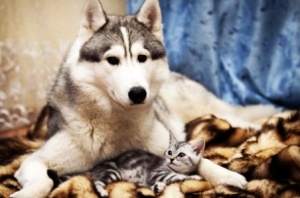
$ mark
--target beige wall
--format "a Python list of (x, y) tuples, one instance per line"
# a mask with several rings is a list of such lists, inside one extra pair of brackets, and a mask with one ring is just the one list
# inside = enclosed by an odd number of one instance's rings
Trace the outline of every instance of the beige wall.
[[(0, 132), (8, 129), (17, 127), (28, 124), (34, 121), (39, 110), (45, 103), (46, 91), (58, 68), (67, 48), (75, 37), (78, 31), (81, 13), (85, 0), (0, 0)], [(125, 0), (101, 0), (103, 6), (107, 13), (116, 14), (125, 14)]]

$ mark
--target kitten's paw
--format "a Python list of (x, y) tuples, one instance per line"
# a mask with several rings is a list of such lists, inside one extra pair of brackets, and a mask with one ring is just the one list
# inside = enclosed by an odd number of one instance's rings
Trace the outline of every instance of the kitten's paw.
[(166, 184), (162, 182), (156, 182), (151, 188), (154, 192), (156, 194), (161, 193), (164, 189), (166, 186)]
[(105, 185), (103, 182), (99, 181), (95, 181), (94, 184), (96, 188), (96, 189), (102, 198), (103, 197), (108, 197), (108, 192), (104, 189)]
[(188, 176), (187, 179), (197, 180), (201, 180), (203, 178), (198, 175), (190, 175), (192, 176)]

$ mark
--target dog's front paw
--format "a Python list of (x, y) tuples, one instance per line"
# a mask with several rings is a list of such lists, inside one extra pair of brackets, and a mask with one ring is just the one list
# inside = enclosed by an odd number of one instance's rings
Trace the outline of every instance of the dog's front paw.
[(51, 191), (47, 192), (39, 192), (35, 190), (33, 190), (35, 189), (30, 187), (28, 188), (24, 188), (19, 191), (15, 192), (16, 193), (11, 194), (9, 198), (34, 198), (32, 197), (37, 198), (43, 198), (47, 197), (50, 192)]
[(247, 183), (245, 177), (238, 173), (229, 170), (216, 164), (211, 161), (207, 159), (203, 158), (200, 162), (198, 172), (199, 170), (200, 175), (204, 177), (207, 181), (211, 182), (214, 186), (221, 185), (229, 185), (244, 189), (246, 187)]
[(19, 191), (18, 191), (10, 195), (9, 198), (26, 198), (29, 197), (27, 198), (31, 197), (25, 193), (25, 192), (21, 190)]
[(45, 177), (47, 178), (40, 178), (40, 180), (38, 181), (32, 182), (23, 186), (23, 187), (21, 190), (14, 193), (10, 195), (10, 198), (43, 198), (47, 197), (50, 193), (53, 186), (53, 181), (49, 178)]
[(217, 185), (229, 185), (237, 187), (242, 189), (246, 187), (247, 183), (247, 182), (246, 178), (242, 175), (238, 173), (231, 171), (227, 169), (225, 169), (224, 168), (223, 173), (220, 174), (220, 178), (217, 180)]

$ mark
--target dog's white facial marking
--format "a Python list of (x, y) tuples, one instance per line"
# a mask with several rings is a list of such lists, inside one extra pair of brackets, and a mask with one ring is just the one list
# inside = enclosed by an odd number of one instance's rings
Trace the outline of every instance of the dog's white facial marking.
[(130, 53), (129, 38), (128, 33), (126, 28), (122, 26), (121, 25), (120, 30), (122, 34), (125, 47), (125, 48), (127, 59), (128, 62), (130, 59)]
[[(124, 103), (125, 101), (125, 105), (140, 104), (144, 103), (147, 98), (148, 86), (147, 78), (147, 74), (145, 73), (145, 69), (140, 63), (136, 61), (137, 59), (138, 54), (137, 50), (135, 50), (136, 54), (133, 54), (132, 51), (131, 51), (134, 45), (139, 45), (142, 47), (138, 48), (142, 51), (145, 51), (140, 44), (132, 43), (130, 46), (128, 31), (125, 27), (121, 26), (120, 30), (122, 34), (122, 38), (124, 43), (125, 53), (124, 61), (122, 62), (121, 67), (126, 68), (126, 70), (124, 69), (123, 75), (126, 73), (128, 74), (126, 76), (120, 76), (120, 78), (124, 79), (123, 85), (120, 85), (127, 89), (128, 90), (121, 90), (119, 91), (123, 92), (123, 97), (122, 97), (118, 99)], [(140, 90), (141, 91), (143, 92), (143, 97), (140, 93), (141, 93)], [(137, 91), (135, 90), (139, 90), (139, 93)]]

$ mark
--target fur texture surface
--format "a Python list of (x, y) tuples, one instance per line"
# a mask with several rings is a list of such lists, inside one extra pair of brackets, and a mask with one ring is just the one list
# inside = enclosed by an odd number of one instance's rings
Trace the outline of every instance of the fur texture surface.
[[(228, 121), (219, 118), (213, 115), (208, 115), (202, 116), (186, 124), (188, 141), (195, 141), (199, 136), (204, 137), (206, 144), (206, 148), (202, 156), (220, 165), (243, 175), (247, 178), (248, 183), (245, 189), (241, 189), (227, 185), (219, 185), (215, 186), (205, 180), (201, 181), (197, 181), (189, 180), (181, 182), (170, 183), (162, 193), (156, 197), (160, 198), (187, 197), (260, 197), (264, 198), (275, 197), (300, 197), (300, 110), (279, 115), (276, 115), (264, 121), (260, 130), (245, 128), (232, 127)], [(0, 197), (9, 197), (10, 194), (21, 188), (13, 176), (16, 171), (25, 157), (43, 145), (45, 140), (41, 138), (32, 139), (32, 133), (27, 137), (19, 139), (5, 139), (0, 141)], [(99, 197), (91, 179), (87, 176), (78, 175), (69, 179), (51, 191), (50, 197), (54, 198), (73, 197)], [(139, 187), (134, 184), (124, 181), (109, 184), (106, 188), (112, 198), (127, 197), (155, 197), (154, 193), (150, 189)]]

